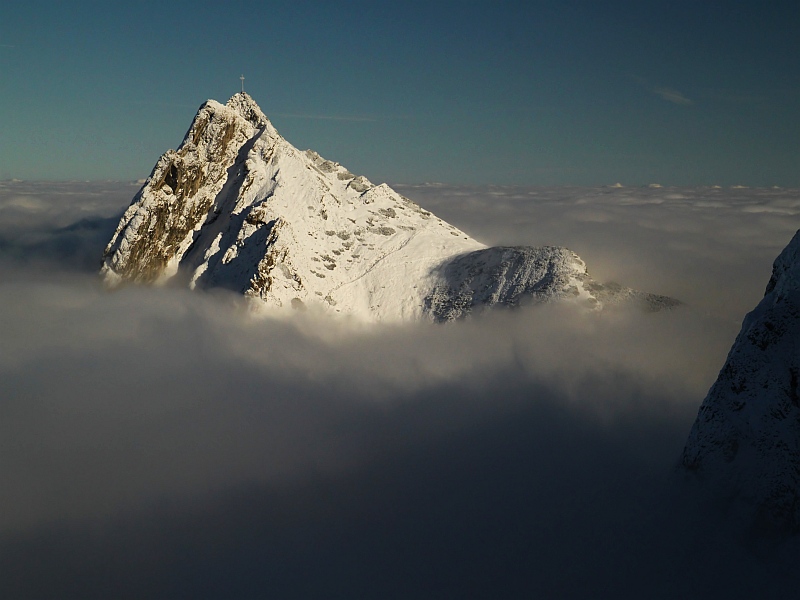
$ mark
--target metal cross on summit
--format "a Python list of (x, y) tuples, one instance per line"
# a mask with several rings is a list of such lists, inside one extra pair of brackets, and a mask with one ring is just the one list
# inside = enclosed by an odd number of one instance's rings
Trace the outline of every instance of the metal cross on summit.
[(243, 94), (244, 92), (244, 82), (245, 78), (242, 74), (240, 77), (241, 83), (241, 90)]

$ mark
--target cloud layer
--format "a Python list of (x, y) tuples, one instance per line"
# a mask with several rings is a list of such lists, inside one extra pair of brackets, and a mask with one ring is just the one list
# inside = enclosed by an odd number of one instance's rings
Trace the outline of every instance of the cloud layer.
[(136, 190), (130, 185), (5, 183), (0, 188), (0, 323), (0, 463), (5, 482), (0, 492), (0, 590), (6, 597), (418, 597), (587, 597), (601, 590), (620, 597), (775, 590), (793, 581), (779, 561), (759, 558), (719, 533), (714, 516), (693, 510), (694, 498), (680, 494), (673, 469), (697, 408), (721, 365), (743, 315), (763, 292), (772, 259), (792, 235), (800, 208), (796, 193), (778, 190), (562, 189), (403, 187), (400, 191), (487, 243), (566, 245), (581, 254), (596, 277), (687, 300), (687, 310), (651, 315), (618, 311), (584, 316), (556, 306), (494, 315), (454, 325), (363, 328), (302, 315), (291, 321), (254, 320), (235, 296), (132, 287), (110, 294), (100, 287), (93, 271), (115, 218)]

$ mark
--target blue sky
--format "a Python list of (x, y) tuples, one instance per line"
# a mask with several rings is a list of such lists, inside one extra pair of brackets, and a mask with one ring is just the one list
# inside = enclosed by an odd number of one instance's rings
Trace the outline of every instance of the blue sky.
[(800, 7), (796, 2), (594, 1), (524, 2), (294, 2), (156, 2), (116, 3), (16, 2), (4, 8), (0, 28), (0, 178), (47, 179), (134, 179), (146, 177), (160, 153), (179, 144), (198, 106), (209, 97), (224, 101), (239, 88), (239, 74), (246, 75), (246, 88), (286, 138), (300, 148), (312, 148), (375, 181), (522, 184), (719, 184), (800, 186)]

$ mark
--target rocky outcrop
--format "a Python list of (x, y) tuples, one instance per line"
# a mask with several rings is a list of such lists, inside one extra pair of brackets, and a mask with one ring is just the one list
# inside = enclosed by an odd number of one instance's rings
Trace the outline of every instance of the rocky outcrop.
[(207, 219), (217, 200), (241, 149), (254, 135), (262, 133), (269, 126), (269, 122), (260, 110), (234, 110), (234, 106), (241, 105), (242, 99), (234, 97), (226, 108), (213, 101), (206, 102), (199, 110), (178, 151), (169, 150), (159, 159), (150, 176), (125, 213), (114, 236), (106, 249), (103, 273), (110, 282), (123, 279), (141, 282), (153, 282), (175, 274), (179, 262), (194, 240), (194, 234)]

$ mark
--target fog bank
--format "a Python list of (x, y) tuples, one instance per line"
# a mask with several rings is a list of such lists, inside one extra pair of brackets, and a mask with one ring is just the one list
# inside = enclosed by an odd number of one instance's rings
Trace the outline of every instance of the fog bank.
[(488, 244), (565, 245), (579, 253), (595, 278), (680, 298), (687, 307), (649, 315), (617, 308), (595, 316), (556, 306), (504, 312), (445, 326), (369, 327), (299, 313), (290, 320), (254, 319), (234, 295), (159, 288), (102, 289), (95, 272), (104, 245), (136, 187), (128, 184), (32, 184), (0, 183), (0, 415), (0, 592), (7, 597), (478, 597), (583, 597), (768, 596), (798, 582), (773, 548), (754, 548), (724, 532), (724, 510), (711, 511), (677, 485), (674, 466), (700, 403), (721, 366), (744, 315), (764, 292), (772, 260), (798, 227), (800, 204), (796, 190), (446, 188), (441, 186), (397, 186), (401, 192)]

